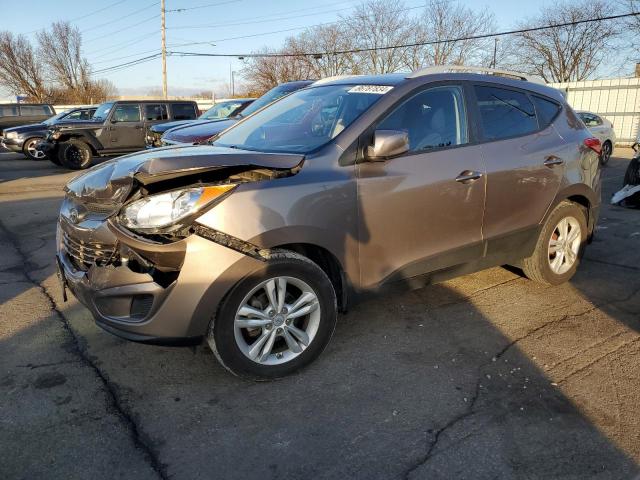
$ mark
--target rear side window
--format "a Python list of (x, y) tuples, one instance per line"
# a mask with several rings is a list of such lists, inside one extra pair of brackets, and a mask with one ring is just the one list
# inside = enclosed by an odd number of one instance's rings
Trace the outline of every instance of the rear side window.
[(463, 101), (462, 88), (455, 86), (445, 86), (427, 89), (406, 100), (378, 125), (376, 129), (406, 131), (409, 138), (410, 152), (417, 152), (467, 143), (466, 116)]
[(16, 106), (4, 105), (0, 105), (0, 116), (5, 116), (3, 117), (10, 116), (17, 116), (18, 114), (17, 108)]
[(136, 122), (140, 121), (141, 117), (140, 112), (140, 106), (136, 104), (124, 104), (122, 105), (118, 105), (115, 110), (112, 119), (117, 122)]
[(145, 106), (145, 121), (155, 121), (166, 120), (168, 119), (167, 106), (164, 104), (149, 104)]
[(538, 127), (534, 106), (526, 94), (516, 91), (501, 88), (482, 86), (476, 86), (475, 89), (483, 134), (486, 140), (496, 140), (523, 135), (536, 131)]
[(532, 96), (535, 107), (540, 129), (544, 129), (550, 125), (560, 109), (560, 105), (555, 102), (536, 96)]
[(602, 119), (599, 117), (593, 114), (585, 112), (580, 112), (578, 115), (586, 126), (589, 127), (593, 127), (598, 126), (602, 124)]
[(171, 107), (174, 120), (186, 120), (195, 119), (197, 116), (197, 110), (193, 104), (172, 104)]
[(50, 109), (48, 106), (38, 105), (20, 105), (20, 111), (22, 116), (37, 116), (50, 115)]

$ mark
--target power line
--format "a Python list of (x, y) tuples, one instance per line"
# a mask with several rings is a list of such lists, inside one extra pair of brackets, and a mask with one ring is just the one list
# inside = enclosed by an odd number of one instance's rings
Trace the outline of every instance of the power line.
[(237, 3), (243, 0), (227, 0), (229, 1), (222, 2), (203, 5), (199, 6), (191, 7), (181, 8), (166, 10), (166, 13), (182, 12), (186, 11), (199, 9), (218, 6), (233, 3)]
[(78, 21), (106, 10), (111, 8), (114, 6), (125, 2), (127, 0), (119, 0), (100, 9), (85, 15), (69, 20), (72, 23)]
[(112, 66), (97, 70), (95, 70), (91, 73), (95, 74), (98, 73), (102, 73), (119, 69), (123, 67), (129, 67), (137, 65), (137, 64), (152, 60), (161, 56), (160, 52), (154, 54), (117, 65)]
[(82, 33), (92, 32), (96, 30), (112, 24), (126, 20), (135, 15), (144, 11), (146, 11), (150, 8), (160, 3), (157, 1), (144, 7), (129, 13), (119, 15), (119, 17), (111, 21), (102, 23), (99, 25), (81, 30), (81, 34)]
[[(639, 16), (640, 12), (631, 12), (629, 13), (567, 22), (514, 30), (446, 39), (389, 46), (364, 48), (336, 51), (289, 53), (253, 53), (233, 54), (186, 52), (167, 52), (168, 55), (175, 56), (230, 57), (252, 58), (269, 57), (290, 57), (311, 56), (320, 58), (324, 55), (335, 55), (351, 53), (360, 53), (373, 51), (406, 48), (464, 41), (497, 37), (563, 27), (596, 22)], [(92, 73), (98, 73), (122, 69), (152, 60), (161, 55), (160, 52), (156, 54), (134, 60), (121, 64), (95, 71)]]
[[(335, 55), (353, 53), (360, 53), (383, 50), (388, 50), (440, 44), (447, 43), (453, 43), (463, 41), (490, 38), (518, 34), (576, 25), (625, 18), (635, 16), (640, 16), (640, 12), (631, 12), (629, 13), (593, 18), (529, 28), (461, 37), (456, 38), (387, 46), (362, 48), (336, 51), (289, 53), (255, 53), (233, 54), (202, 53), (194, 52), (171, 52), (172, 55), (183, 56), (235, 57), (255, 58), (262, 57), (295, 57), (306, 56), (321, 57), (324, 55)], [(223, 40), (213, 40), (212, 42), (221, 41)]]
[[(293, 13), (325, 7), (324, 6), (309, 8), (285, 12), (288, 16), (272, 18), (265, 18), (268, 17), (274, 17), (274, 14), (261, 17), (255, 17), (251, 20), (245, 20), (203, 25), (182, 26), (170, 27), (171, 30), (182, 29), (196, 29), (221, 27), (238, 26), (252, 24), (268, 23), (281, 20), (294, 19), (311, 16), (338, 12), (353, 9), (353, 5), (346, 7), (301, 15), (289, 15)], [(421, 5), (413, 8), (424, 8), (424, 5)], [(339, 4), (343, 4), (346, 2), (335, 2)]]
[(95, 50), (91, 52), (87, 53), (87, 55), (90, 55), (101, 52), (107, 51), (109, 52), (96, 58), (100, 58), (105, 55), (109, 55), (118, 50), (118, 51), (127, 46), (132, 45), (139, 42), (141, 40), (154, 36), (159, 32), (156, 30), (154, 30), (143, 34), (138, 37), (131, 39), (126, 40), (117, 44), (113, 44), (103, 48)]
[(89, 43), (99, 39), (105, 38), (129, 29), (158, 18), (160, 16), (157, 14), (138, 22), (119, 29), (114, 31), (109, 32), (105, 34), (95, 37), (86, 40), (86, 43)]

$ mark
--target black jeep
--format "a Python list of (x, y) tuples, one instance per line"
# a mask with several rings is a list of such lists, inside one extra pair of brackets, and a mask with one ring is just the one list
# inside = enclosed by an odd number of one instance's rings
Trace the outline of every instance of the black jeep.
[(72, 169), (84, 169), (89, 167), (94, 155), (103, 156), (118, 155), (137, 151), (145, 148), (145, 131), (154, 124), (177, 120), (195, 119), (198, 115), (198, 107), (194, 101), (142, 101), (128, 100), (103, 103), (97, 109), (92, 119), (87, 121), (55, 125), (50, 128), (43, 142), (36, 146), (54, 163)]

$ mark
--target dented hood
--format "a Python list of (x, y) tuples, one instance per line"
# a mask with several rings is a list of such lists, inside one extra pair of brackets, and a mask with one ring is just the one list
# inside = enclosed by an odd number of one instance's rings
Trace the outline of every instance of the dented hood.
[(97, 202), (119, 205), (127, 198), (134, 184), (134, 179), (141, 184), (146, 185), (161, 181), (199, 173), (235, 167), (253, 167), (277, 169), (291, 169), (301, 164), (305, 156), (298, 154), (274, 153), (265, 153), (231, 148), (202, 145), (200, 146), (178, 146), (155, 149), (125, 156), (105, 162), (92, 168), (82, 175), (69, 182), (65, 188), (67, 194), (79, 200), (92, 203)]

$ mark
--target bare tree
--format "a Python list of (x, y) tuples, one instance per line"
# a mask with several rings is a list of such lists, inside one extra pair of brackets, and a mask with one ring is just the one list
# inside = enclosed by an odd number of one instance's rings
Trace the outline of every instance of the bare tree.
[[(482, 63), (486, 61), (487, 53), (492, 47), (493, 43), (491, 39), (475, 39), (467, 38), (490, 33), (494, 28), (494, 18), (492, 13), (486, 10), (480, 12), (476, 12), (462, 5), (455, 4), (446, 0), (430, 0), (425, 9), (423, 15), (412, 22), (413, 38), (412, 43), (430, 43), (426, 45), (420, 45), (406, 49), (405, 54), (406, 58), (405, 65), (412, 70), (428, 65), (465, 64)], [(449, 39), (461, 39), (457, 41), (443, 41)]]
[(584, 80), (594, 73), (610, 50), (611, 45), (618, 33), (618, 25), (610, 21), (597, 21), (577, 24), (573, 22), (610, 15), (611, 5), (601, 0), (583, 0), (578, 2), (566, 2), (542, 9), (539, 15), (522, 24), (522, 28), (572, 23), (568, 25), (517, 34), (515, 39), (517, 55), (514, 59), (514, 64), (524, 71), (538, 75), (548, 82), (560, 82)]
[(7, 90), (14, 94), (26, 94), (32, 101), (43, 102), (48, 101), (51, 93), (49, 88), (47, 88), (42, 67), (39, 63), (35, 52), (28, 40), (22, 35), (16, 36), (9, 32), (0, 32), (0, 81)]
[(403, 48), (387, 48), (408, 43), (415, 37), (412, 28), (412, 23), (402, 2), (390, 2), (386, 0), (369, 0), (356, 7), (355, 11), (347, 17), (343, 17), (344, 22), (351, 33), (349, 39), (353, 49), (363, 51), (354, 53), (363, 72), (370, 74), (378, 74), (394, 72), (405, 66)]
[(355, 56), (350, 53), (336, 53), (348, 51), (353, 48), (352, 39), (344, 24), (340, 23), (314, 27), (305, 31), (297, 37), (290, 40), (290, 44), (295, 46), (296, 51), (310, 53), (329, 52), (322, 55), (306, 55), (301, 57), (299, 61), (306, 63), (314, 78), (322, 78), (331, 76), (360, 73), (360, 67)]
[(245, 88), (250, 91), (263, 93), (281, 83), (290, 81), (307, 79), (312, 78), (312, 68), (304, 59), (301, 55), (301, 46), (295, 43), (294, 39), (288, 39), (284, 47), (280, 50), (264, 49), (258, 53), (265, 56), (251, 57), (245, 60), (244, 66), (242, 70), (242, 75), (246, 82)]
[(81, 48), (82, 41), (79, 29), (68, 22), (55, 22), (52, 26), (50, 31), (42, 31), (37, 33), (39, 48), (39, 58), (47, 69), (49, 80), (72, 93), (78, 98), (73, 100), (83, 103), (88, 101), (92, 89), (90, 77), (90, 68), (86, 59), (82, 57)]

